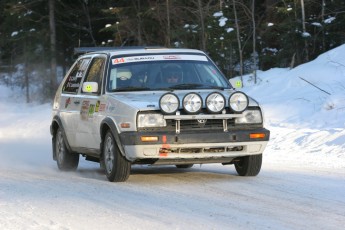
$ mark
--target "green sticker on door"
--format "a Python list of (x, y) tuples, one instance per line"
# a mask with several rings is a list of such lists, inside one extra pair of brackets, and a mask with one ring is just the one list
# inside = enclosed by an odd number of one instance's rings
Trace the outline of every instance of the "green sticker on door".
[(241, 80), (237, 80), (235, 84), (236, 86), (236, 88), (242, 88), (242, 84)]

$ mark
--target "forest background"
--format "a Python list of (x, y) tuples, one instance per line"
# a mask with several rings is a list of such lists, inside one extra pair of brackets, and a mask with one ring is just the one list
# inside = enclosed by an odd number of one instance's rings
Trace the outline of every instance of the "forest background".
[(326, 51), (345, 43), (345, 0), (175, 0), (21, 0), (0, 0), (0, 84), (4, 84), (12, 88), (20, 88), (25, 96), (27, 102), (36, 101), (47, 102), (51, 100), (60, 81), (76, 57), (73, 48), (96, 46), (118, 47), (135, 46), (157, 46), (187, 48), (193, 48), (203, 50), (214, 60), (228, 78), (250, 73), (256, 82), (256, 70), (265, 70), (275, 67), (292, 67), (309, 61)]

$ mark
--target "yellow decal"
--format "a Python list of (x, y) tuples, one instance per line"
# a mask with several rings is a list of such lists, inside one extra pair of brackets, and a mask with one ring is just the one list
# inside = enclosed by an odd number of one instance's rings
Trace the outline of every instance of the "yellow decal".
[(101, 101), (97, 101), (96, 105), (95, 106), (95, 112), (99, 112), (100, 102)]
[(86, 88), (87, 93), (88, 92), (92, 92), (92, 86), (91, 85), (87, 85)]
[(237, 80), (239, 81), (236, 81), (235, 86), (236, 84), (236, 88), (242, 88), (242, 84), (241, 80)]

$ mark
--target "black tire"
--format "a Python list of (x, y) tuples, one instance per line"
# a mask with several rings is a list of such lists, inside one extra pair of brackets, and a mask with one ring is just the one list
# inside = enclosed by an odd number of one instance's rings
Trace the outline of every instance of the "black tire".
[(256, 176), (260, 172), (262, 163), (262, 154), (258, 154), (260, 155), (253, 155), (239, 158), (239, 160), (234, 163), (237, 173), (241, 176)]
[(56, 157), (57, 164), (59, 169), (62, 171), (74, 171), (77, 169), (79, 161), (79, 154), (76, 153), (72, 153), (67, 149), (65, 141), (63, 136), (62, 129), (58, 128), (55, 134), (55, 136), (54, 141), (55, 139), (54, 145)]
[(131, 163), (123, 156), (121, 154), (116, 143), (112, 134), (109, 130), (104, 138), (102, 151), (102, 163), (104, 166), (104, 170), (108, 180), (111, 182), (123, 182), (127, 180), (130, 174), (131, 167)]
[(180, 165), (176, 165), (175, 164), (176, 168), (182, 169), (185, 169), (193, 167), (194, 164), (184, 164)]

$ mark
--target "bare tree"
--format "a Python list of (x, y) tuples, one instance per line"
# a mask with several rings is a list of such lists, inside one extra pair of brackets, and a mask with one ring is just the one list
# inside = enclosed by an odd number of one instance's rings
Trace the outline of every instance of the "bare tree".
[(170, 23), (170, 9), (169, 0), (166, 0), (166, 4), (167, 16), (167, 29), (166, 42), (166, 46), (169, 47), (170, 47), (170, 32), (171, 28)]
[(203, 8), (201, 0), (198, 0), (198, 8), (200, 20), (201, 28), (201, 38), (202, 50), (205, 51), (206, 51), (206, 47), (205, 30), (204, 17)]
[[(321, 17), (323, 23), (325, 19), (325, 10), (326, 4), (325, 0), (322, 0), (321, 13)], [(326, 50), (325, 37), (325, 32), (323, 28), (322, 33), (322, 50), (324, 51)]]
[(30, 101), (29, 83), (29, 66), (28, 55), (29, 57), (28, 50), (28, 35), (25, 35), (24, 46), (24, 83), (26, 91), (26, 103), (29, 103)]
[[(305, 23), (306, 25), (305, 18), (305, 13), (304, 0), (301, 0), (301, 4), (302, 18), (302, 27), (304, 36), (302, 37), (307, 36), (304, 34), (308, 33), (306, 31), (306, 28)], [(306, 56), (306, 61), (310, 60), (309, 59), (308, 44), (307, 40), (305, 38), (304, 44), (305, 42), (305, 51), (306, 55), (305, 58)]]
[(233, 8), (235, 20), (236, 31), (238, 47), (240, 62), (240, 76), (242, 83), (242, 88), (243, 86), (243, 55), (241, 42), (240, 35), (240, 30), (238, 20), (236, 6), (236, 2), (237, 1), (233, 0)]
[(56, 74), (57, 70), (56, 51), (56, 33), (55, 14), (55, 0), (49, 0), (49, 17), (50, 37), (50, 42), (51, 62), (51, 69), (50, 74), (51, 72), (50, 81), (50, 94), (51, 98), (53, 96), (53, 92), (55, 91), (57, 83)]
[(256, 72), (257, 68), (257, 55), (258, 57), (256, 50), (256, 32), (255, 15), (255, 0), (252, 0), (252, 11), (251, 9), (252, 14), (251, 17), (252, 17), (253, 35), (253, 52), (252, 56), (253, 60), (253, 68), (254, 82), (256, 85), (257, 81), (257, 76)]
[(83, 11), (87, 19), (88, 25), (88, 27), (86, 31), (89, 33), (91, 39), (94, 46), (96, 46), (96, 41), (93, 35), (93, 31), (91, 23), (91, 19), (89, 9), (87, 3), (88, 5), (88, 1), (82, 1), (81, 3)]
[(142, 45), (142, 25), (141, 10), (141, 3), (140, 5), (141, 0), (138, 0), (137, 3), (138, 3), (137, 6), (137, 10), (138, 26), (138, 32), (137, 36), (138, 44), (141, 45)]
[(138, 45), (140, 45), (140, 47), (143, 43), (143, 32), (142, 28), (143, 24), (142, 19), (142, 15), (141, 0), (136, 0), (138, 1), (133, 1), (133, 8), (135, 9), (138, 22), (137, 25), (137, 34), (135, 36), (138, 41)]

